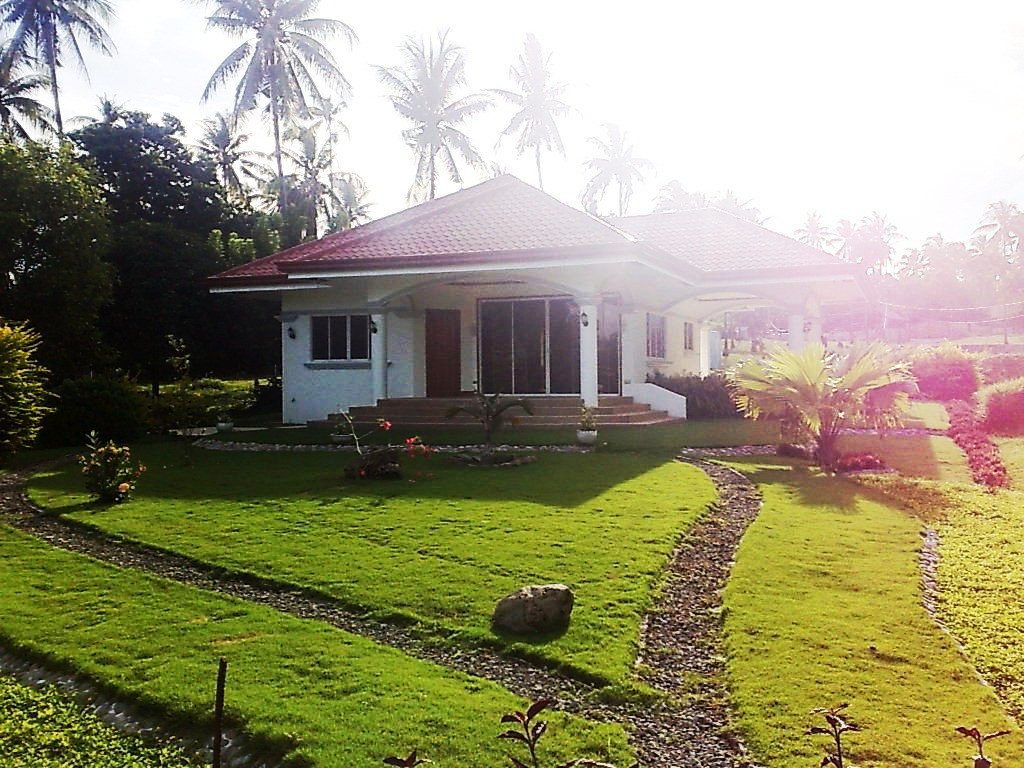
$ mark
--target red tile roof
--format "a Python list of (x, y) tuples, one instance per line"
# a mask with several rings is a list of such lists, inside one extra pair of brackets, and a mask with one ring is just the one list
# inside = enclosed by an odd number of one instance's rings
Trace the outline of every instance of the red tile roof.
[(689, 211), (609, 218), (610, 223), (648, 245), (654, 246), (704, 272), (725, 272), (836, 266), (841, 263), (836, 257), (791, 238), (719, 209), (707, 208)]
[(577, 254), (584, 256), (619, 254), (650, 258), (664, 265), (676, 265), (682, 274), (837, 266), (839, 262), (832, 256), (720, 210), (708, 209), (678, 213), (614, 218), (603, 221), (567, 205), (512, 176), (505, 175), (341, 233), (334, 234), (231, 269), (211, 278), (213, 286), (282, 284), (305, 273), (336, 272), (394, 267), (429, 268), (482, 263), (507, 258), (518, 262)]

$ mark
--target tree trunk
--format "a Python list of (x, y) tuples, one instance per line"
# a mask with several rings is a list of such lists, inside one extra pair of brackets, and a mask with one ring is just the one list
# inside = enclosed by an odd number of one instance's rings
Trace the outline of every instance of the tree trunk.
[(55, 55), (50, 57), (49, 63), (49, 67), (51, 83), (50, 82), (52, 96), (54, 104), (54, 117), (59, 139), (64, 139), (64, 134), (62, 116), (59, 99), (59, 91), (57, 79), (56, 59)]
[(536, 155), (536, 164), (538, 176), (538, 180), (539, 188), (543, 191), (544, 187), (543, 183), (541, 161), (541, 147), (539, 143), (535, 147)]
[(279, 106), (272, 79), (271, 78), (270, 91), (271, 108), (274, 136), (276, 165), (279, 178), (279, 211), (282, 218), (282, 226), (284, 226), (285, 211), (287, 202), (287, 189), (283, 169), (283, 165), (281, 141)]
[(623, 186), (620, 180), (618, 184), (618, 211), (620, 217), (624, 216), (624, 201)]
[(429, 199), (431, 200), (435, 199), (435, 156), (434, 147), (431, 145), (431, 154), (428, 165), (429, 177)]

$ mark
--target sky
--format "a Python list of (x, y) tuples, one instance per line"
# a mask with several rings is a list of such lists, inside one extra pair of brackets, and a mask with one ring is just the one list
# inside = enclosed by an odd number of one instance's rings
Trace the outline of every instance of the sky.
[[(470, 89), (510, 88), (508, 73), (530, 31), (551, 54), (555, 79), (567, 85), (565, 98), (576, 110), (562, 125), (567, 156), (545, 156), (545, 189), (560, 199), (576, 206), (587, 178), (584, 162), (595, 154), (588, 140), (613, 122), (626, 129), (637, 154), (655, 165), (633, 197), (629, 213), (649, 213), (661, 185), (677, 178), (686, 189), (713, 194), (730, 190), (759, 207), (769, 227), (790, 235), (813, 209), (830, 222), (883, 212), (905, 237), (896, 248), (915, 246), (938, 231), (948, 239), (969, 239), (989, 203), (1003, 199), (1024, 203), (1024, 3), (1003, 1), (797, 2), (579, 2), (522, 0), (514, 3), (405, 0), (361, 4), (323, 0), (317, 15), (341, 19), (355, 29), (359, 40), (351, 48), (340, 39), (331, 45), (353, 87), (344, 116), (351, 135), (341, 148), (340, 166), (360, 174), (369, 185), (375, 218), (406, 207), (414, 170), (413, 156), (402, 140), (403, 121), (391, 107), (373, 66), (400, 63), (399, 46), (407, 36), (426, 37), (445, 27), (465, 51)], [(230, 105), (231, 89), (204, 105), (199, 99), (213, 70), (238, 42), (205, 26), (214, 4), (185, 0), (113, 0), (118, 16), (108, 28), (119, 50), (112, 59), (86, 51), (90, 79), (71, 69), (61, 72), (64, 115), (95, 115), (101, 94), (132, 109), (181, 117), (196, 137), (201, 120)], [(496, 142), (513, 111), (500, 105), (469, 123), (468, 132), (485, 158), (536, 185), (532, 157), (515, 157), (514, 141)], [(268, 147), (269, 126), (257, 120), (248, 127), (261, 147)], [(488, 175), (469, 170), (466, 186)], [(612, 195), (601, 210), (611, 212)]]

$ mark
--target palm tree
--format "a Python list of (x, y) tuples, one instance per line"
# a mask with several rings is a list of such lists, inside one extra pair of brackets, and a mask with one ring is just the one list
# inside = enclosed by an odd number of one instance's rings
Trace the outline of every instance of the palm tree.
[(634, 189), (634, 182), (644, 182), (643, 172), (654, 167), (648, 160), (634, 157), (634, 148), (627, 142), (627, 134), (619, 126), (612, 124), (605, 124), (607, 138), (591, 137), (589, 141), (596, 147), (601, 155), (586, 162), (585, 166), (594, 173), (587, 185), (583, 197), (586, 208), (591, 209), (604, 194), (611, 183), (616, 183), (618, 191), (618, 216), (624, 216)]
[(931, 257), (926, 244), (926, 247), (921, 249), (915, 248), (906, 249), (896, 269), (896, 276), (902, 280), (922, 277), (929, 269), (931, 265)]
[(310, 17), (319, 5), (319, 0), (212, 0), (218, 8), (208, 19), (208, 26), (235, 36), (248, 37), (217, 67), (203, 94), (204, 102), (241, 70), (241, 76), (235, 89), (234, 112), (236, 120), (244, 113), (254, 110), (264, 100), (272, 121), (279, 188), (278, 209), (284, 215), (287, 197), (282, 151), (282, 124), (296, 117), (308, 118), (311, 104), (324, 99), (317, 77), (329, 88), (341, 94), (348, 90), (349, 84), (325, 41), (340, 34), (353, 43), (356, 35), (349, 26), (338, 20)]
[(848, 219), (841, 219), (836, 227), (834, 244), (838, 245), (836, 255), (842, 260), (851, 263), (860, 263), (859, 233), (857, 225)]
[(503, 132), (502, 136), (511, 136), (518, 133), (517, 151), (520, 156), (529, 149), (534, 149), (538, 178), (538, 185), (543, 191), (543, 179), (541, 161), (542, 150), (556, 150), (564, 156), (565, 152), (556, 119), (570, 113), (570, 107), (560, 99), (566, 85), (551, 83), (550, 55), (545, 55), (537, 38), (532, 33), (527, 35), (523, 52), (519, 55), (518, 63), (511, 68), (510, 76), (518, 90), (514, 91), (495, 89), (495, 93), (518, 109)]
[(795, 231), (796, 238), (814, 248), (825, 250), (836, 240), (836, 233), (824, 224), (818, 212), (814, 211), (808, 213), (804, 226)]
[(862, 259), (868, 262), (872, 274), (879, 277), (885, 273), (892, 263), (894, 248), (894, 242), (902, 238), (895, 226), (889, 222), (883, 214), (876, 211), (864, 218), (858, 228), (862, 250)]
[(252, 150), (244, 149), (250, 137), (246, 134), (237, 132), (237, 127), (231, 115), (219, 113), (214, 118), (203, 122), (203, 132), (197, 147), (199, 154), (208, 160), (215, 166), (220, 182), (229, 194), (244, 202), (246, 198), (245, 189), (245, 182), (259, 180), (261, 167), (258, 159), (263, 154)]
[(58, 135), (64, 135), (57, 74), (57, 68), (63, 65), (63, 57), (66, 51), (86, 71), (80, 41), (81, 37), (105, 55), (112, 55), (116, 49), (103, 24), (113, 18), (113, 8), (109, 0), (0, 0), (0, 24), (16, 26), (4, 58), (5, 66), (9, 66), (16, 60), (34, 56), (46, 66), (54, 105), (53, 112)]
[(766, 221), (762, 216), (760, 210), (753, 204), (752, 200), (741, 201), (733, 190), (728, 190), (713, 200), (712, 205), (715, 207), (739, 217), (757, 224), (762, 224)]
[(319, 142), (314, 127), (304, 126), (289, 133), (287, 138), (297, 149), (284, 149), (283, 153), (296, 169), (296, 192), (299, 199), (295, 201), (296, 208), (301, 210), (305, 221), (304, 239), (316, 239), (318, 235), (320, 218), (330, 222), (334, 217), (335, 204), (334, 196), (336, 191), (332, 182), (332, 173), (333, 161), (330, 146)]
[(702, 193), (697, 192), (693, 193), (687, 192), (678, 180), (673, 180), (662, 186), (655, 204), (655, 213), (669, 213), (699, 209), (708, 207), (710, 203), (707, 197)]
[(334, 218), (328, 223), (332, 232), (346, 230), (370, 220), (370, 204), (368, 200), (369, 192), (363, 180), (355, 174), (347, 173), (339, 175), (335, 180), (334, 189), (334, 196), (336, 207)]
[(1005, 201), (999, 201), (989, 205), (982, 224), (975, 230), (975, 234), (984, 236), (988, 241), (998, 244), (998, 251), (1005, 257), (1009, 257), (1019, 246), (1021, 231), (1021, 221), (1022, 213), (1016, 204)]
[(326, 133), (326, 147), (329, 152), (331, 164), (329, 172), (330, 186), (333, 190), (335, 186), (335, 177), (337, 173), (337, 163), (339, 155), (338, 147), (340, 134), (349, 135), (348, 127), (339, 117), (341, 111), (347, 107), (346, 101), (339, 99), (332, 99), (328, 96), (324, 96), (316, 103), (310, 106), (310, 115), (313, 121), (311, 127), (315, 132), (323, 128)]
[(415, 178), (409, 193), (409, 200), (434, 199), (439, 174), (438, 161), (450, 180), (458, 184), (463, 183), (456, 155), (473, 167), (484, 167), (484, 161), (460, 127), (469, 118), (487, 109), (491, 101), (482, 93), (459, 96), (458, 91), (466, 85), (465, 64), (462, 48), (448, 41), (447, 31), (438, 33), (437, 47), (432, 40), (428, 46), (421, 40), (407, 39), (402, 48), (405, 61), (403, 66), (377, 68), (381, 81), (391, 92), (391, 102), (398, 113), (413, 124), (402, 133), (405, 141), (415, 154), (417, 163)]
[(0, 136), (8, 140), (30, 140), (28, 126), (45, 133), (52, 130), (52, 111), (35, 98), (35, 92), (46, 87), (48, 82), (45, 76), (34, 73), (21, 74), (17, 71), (15, 63), (9, 60), (4, 51), (0, 50)]
[(894, 361), (891, 351), (880, 343), (853, 348), (844, 356), (827, 352), (819, 342), (796, 351), (778, 345), (763, 360), (751, 358), (729, 374), (729, 381), (738, 406), (750, 417), (779, 419), (787, 431), (798, 440), (812, 440), (816, 446), (817, 461), (823, 469), (833, 470), (839, 457), (838, 440), (842, 429), (860, 426), (878, 429), (898, 426), (908, 403), (908, 396), (917, 389), (907, 363)]

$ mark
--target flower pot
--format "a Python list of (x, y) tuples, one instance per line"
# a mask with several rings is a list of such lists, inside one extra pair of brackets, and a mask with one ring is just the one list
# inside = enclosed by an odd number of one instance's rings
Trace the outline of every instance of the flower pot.
[(218, 421), (216, 424), (216, 428), (218, 432), (231, 432), (234, 428), (234, 423), (230, 421)]
[(590, 446), (596, 443), (598, 434), (597, 430), (584, 430), (580, 429), (576, 431), (577, 442), (579, 445)]

